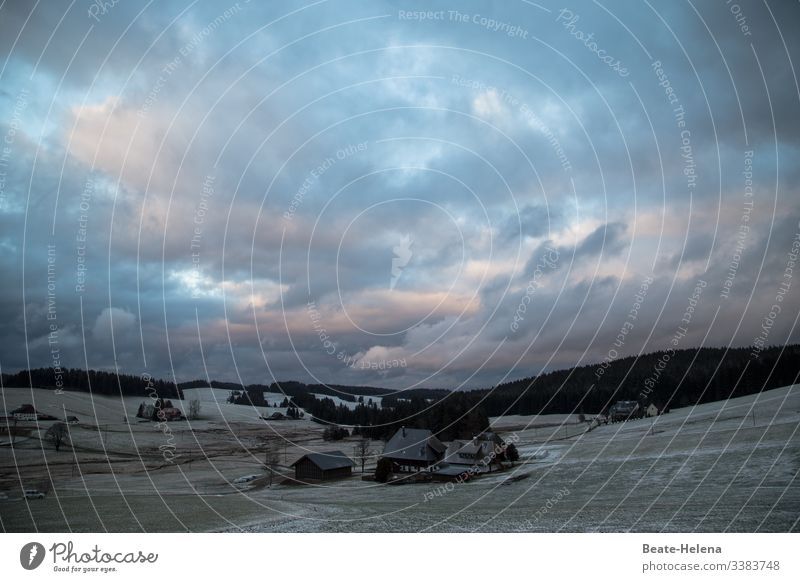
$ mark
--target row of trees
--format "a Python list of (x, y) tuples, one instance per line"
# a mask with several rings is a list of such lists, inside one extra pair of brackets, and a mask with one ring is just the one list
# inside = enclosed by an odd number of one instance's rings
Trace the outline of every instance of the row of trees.
[(182, 399), (182, 391), (176, 384), (158, 379), (146, 379), (138, 376), (101, 371), (78, 369), (60, 369), (58, 381), (55, 368), (37, 368), (39, 369), (23, 370), (16, 373), (2, 375), (3, 386), (10, 387), (62, 388), (67, 391), (90, 392), (97, 395), (116, 396), (120, 395), (129, 396), (143, 396), (154, 390), (157, 395), (164, 398)]
[(433, 402), (420, 398), (397, 401), (395, 407), (379, 407), (375, 404), (358, 404), (355, 408), (351, 409), (343, 405), (336, 406), (331, 399), (301, 399), (297, 404), (301, 406), (317, 420), (322, 422), (352, 427), (352, 434), (372, 439), (388, 439), (402, 426), (413, 428), (426, 428), (431, 430), (442, 440), (452, 440), (458, 438), (468, 438), (487, 429), (489, 425), (488, 415), (475, 402), (473, 397), (466, 393), (457, 392)]
[[(316, 421), (327, 425), (351, 427), (352, 434), (372, 439), (388, 439), (401, 426), (432, 429), (441, 439), (468, 438), (488, 428), (488, 417), (470, 394), (461, 392), (450, 393), (436, 401), (418, 397), (394, 400), (394, 406), (379, 407), (370, 397), (356, 399), (356, 406), (337, 405), (332, 398), (318, 398), (312, 393), (298, 392), (282, 403), (291, 409), (297, 407), (302, 409)], [(240, 392), (232, 392), (229, 402), (245, 405), (267, 406), (261, 386), (252, 384)]]
[(509, 414), (588, 413), (602, 412), (618, 400), (654, 401), (671, 408), (680, 407), (742, 396), (795, 383), (800, 375), (800, 345), (768, 348), (753, 358), (750, 348), (695, 348), (671, 352), (659, 351), (637, 357), (627, 357), (602, 365), (597, 364), (552, 372), (474, 392), (473, 397), (480, 400), (482, 409), (490, 416)]
[[(800, 345), (766, 348), (755, 357), (747, 348), (701, 348), (655, 352), (637, 357), (629, 357), (606, 363), (557, 371), (497, 386), (490, 389), (438, 394), (436, 398), (409, 398), (383, 397), (383, 407), (359, 400), (354, 408), (336, 404), (332, 399), (315, 397), (312, 393), (295, 390), (291, 403), (304, 409), (320, 422), (351, 427), (353, 434), (375, 439), (387, 439), (402, 425), (432, 429), (441, 439), (467, 438), (487, 428), (488, 417), (512, 414), (593, 413), (605, 411), (617, 400), (655, 401), (664, 406), (672, 408), (736, 397), (795, 383), (800, 375)], [(255, 403), (264, 397), (261, 388), (246, 387), (239, 404)]]
[[(351, 427), (354, 434), (375, 439), (387, 439), (402, 425), (433, 430), (441, 439), (468, 438), (488, 427), (488, 417), (507, 414), (592, 413), (604, 411), (617, 400), (654, 401), (672, 408), (746, 395), (772, 388), (795, 383), (800, 375), (800, 345), (767, 348), (754, 357), (749, 348), (704, 348), (652, 353), (605, 363), (557, 371), (500, 385), (489, 389), (460, 392), (421, 389), (408, 393), (384, 395), (381, 408), (370, 399), (370, 395), (388, 394), (386, 390), (367, 387), (363, 395), (347, 394), (345, 390), (358, 390), (353, 387), (329, 387), (288, 382), (266, 386), (258, 384), (243, 387), (239, 384), (212, 382), (212, 386), (240, 389), (233, 393), (231, 402), (245, 405), (268, 406), (263, 393), (284, 390), (286, 406), (298, 414), (300, 407), (321, 423)], [(186, 383), (178, 385), (155, 379), (146, 381), (137, 376), (90, 370), (69, 369), (60, 371), (65, 389), (108, 395), (143, 395), (153, 390), (162, 398), (183, 399), (182, 388), (208, 386), (208, 383)], [(3, 386), (56, 387), (55, 371), (50, 367), (3, 375)], [(318, 398), (313, 395), (331, 393), (357, 404), (352, 409), (329, 398)]]

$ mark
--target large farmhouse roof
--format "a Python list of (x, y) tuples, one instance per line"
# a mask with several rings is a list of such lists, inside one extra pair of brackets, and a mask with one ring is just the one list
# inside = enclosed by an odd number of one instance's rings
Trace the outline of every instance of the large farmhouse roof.
[(342, 452), (337, 450), (318, 453), (310, 453), (305, 455), (293, 463), (293, 467), (306, 458), (322, 470), (330, 470), (354, 465), (355, 463)]
[(382, 456), (398, 460), (413, 461), (437, 461), (446, 450), (446, 446), (427, 429), (400, 428), (386, 444)]

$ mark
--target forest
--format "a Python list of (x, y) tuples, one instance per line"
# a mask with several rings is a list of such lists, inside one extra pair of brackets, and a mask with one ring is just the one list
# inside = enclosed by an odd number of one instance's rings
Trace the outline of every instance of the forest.
[[(212, 381), (210, 387), (231, 390), (229, 402), (240, 405), (267, 406), (265, 393), (283, 394), (288, 404), (304, 410), (317, 423), (347, 427), (353, 433), (375, 438), (387, 438), (401, 426), (432, 429), (441, 439), (467, 438), (489, 427), (489, 417), (507, 415), (553, 414), (593, 414), (603, 412), (617, 400), (636, 400), (643, 404), (654, 402), (661, 408), (669, 409), (741, 396), (796, 383), (800, 374), (800, 344), (781, 347), (770, 347), (754, 353), (750, 348), (699, 348), (661, 351), (541, 374), (488, 388), (469, 390), (418, 389), (401, 392), (372, 387), (307, 384), (292, 381), (242, 386), (236, 383)], [(177, 384), (158, 379), (90, 370), (58, 370), (65, 390), (90, 392), (101, 395), (145, 396), (154, 389), (160, 397), (183, 399), (183, 389), (209, 386), (208, 382), (196, 380)], [(56, 388), (56, 371), (50, 367), (2, 375), (3, 386), (28, 386)], [(357, 404), (351, 408), (315, 394), (335, 397)], [(381, 406), (370, 398), (379, 396), (382, 400)]]

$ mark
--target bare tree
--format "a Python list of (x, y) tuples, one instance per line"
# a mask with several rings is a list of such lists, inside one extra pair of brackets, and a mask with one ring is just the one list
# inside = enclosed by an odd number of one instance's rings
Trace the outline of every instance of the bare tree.
[(275, 468), (280, 462), (279, 449), (272, 442), (268, 441), (264, 444), (265, 454), (265, 467), (268, 473), (269, 479), (269, 485), (271, 488), (275, 472)]
[(372, 442), (367, 438), (363, 438), (354, 445), (354, 457), (360, 464), (362, 473), (364, 473), (366, 463), (374, 452), (370, 447)]
[(69, 432), (66, 424), (61, 422), (57, 422), (48, 429), (45, 435), (46, 439), (52, 441), (57, 452), (59, 451), (61, 446), (69, 437)]
[(188, 416), (189, 420), (196, 420), (199, 418), (201, 410), (201, 404), (200, 400), (194, 399), (189, 401), (189, 405)]

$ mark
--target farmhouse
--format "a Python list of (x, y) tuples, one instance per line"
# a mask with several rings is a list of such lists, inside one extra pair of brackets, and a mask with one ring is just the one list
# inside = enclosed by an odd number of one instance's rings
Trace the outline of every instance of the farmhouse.
[(492, 471), (492, 467), (501, 468), (499, 455), (494, 442), (490, 440), (481, 439), (476, 437), (468, 441), (454, 441), (449, 444), (444, 459), (444, 464), (453, 466), (470, 467), (474, 467), (474, 471), (479, 473)]
[(448, 444), (443, 461), (437, 465), (433, 473), (433, 479), (447, 481), (459, 479), (465, 480), (477, 475), (503, 469), (502, 461), (505, 453), (505, 443), (496, 433), (488, 432), (474, 437), (467, 441), (454, 441)]
[(303, 456), (292, 464), (295, 470), (295, 479), (300, 482), (317, 481), (326, 481), (334, 479), (349, 477), (351, 475), (354, 462), (350, 459), (341, 451), (336, 450), (319, 453), (310, 453)]
[(33, 405), (29, 404), (24, 404), (11, 412), (12, 415), (15, 420), (20, 421), (36, 421), (38, 418), (38, 414)]
[(136, 417), (144, 418), (155, 421), (174, 421), (183, 419), (183, 414), (180, 409), (173, 407), (171, 401), (167, 400), (158, 406), (154, 404), (143, 402), (139, 405)]
[(642, 410), (638, 402), (634, 400), (628, 401), (624, 401), (620, 400), (610, 407), (608, 415), (610, 421), (614, 422), (625, 421), (629, 419), (640, 418), (642, 414)]
[(443, 459), (447, 447), (427, 429), (416, 429), (401, 427), (385, 445), (382, 457), (392, 460), (394, 472), (415, 472), (427, 469)]
[(160, 410), (157, 414), (158, 420), (165, 421), (183, 420), (183, 414), (180, 409), (173, 407), (167, 407)]

